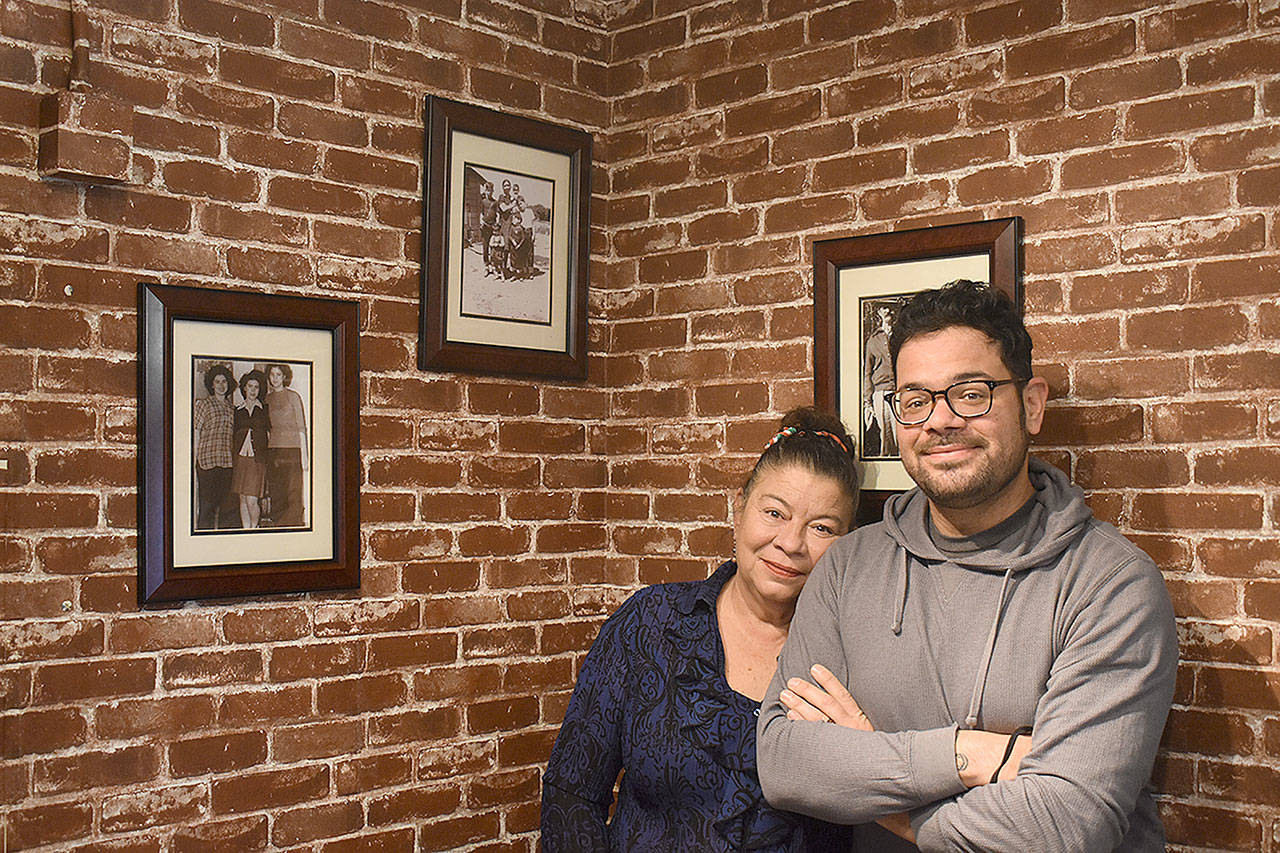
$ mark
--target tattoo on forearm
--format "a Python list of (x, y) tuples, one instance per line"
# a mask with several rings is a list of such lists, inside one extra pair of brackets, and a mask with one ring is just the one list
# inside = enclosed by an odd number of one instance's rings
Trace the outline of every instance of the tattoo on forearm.
[(962, 753), (956, 753), (955, 759), (957, 772), (963, 772), (968, 768), (969, 761), (966, 755)]

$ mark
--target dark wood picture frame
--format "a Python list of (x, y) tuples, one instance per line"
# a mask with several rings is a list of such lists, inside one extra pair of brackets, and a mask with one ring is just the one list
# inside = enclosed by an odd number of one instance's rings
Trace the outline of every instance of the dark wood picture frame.
[[(423, 369), (575, 379), (587, 377), (587, 300), (589, 265), (591, 135), (583, 131), (434, 96), (425, 97), (425, 151), (419, 366)], [(495, 181), (495, 176), (545, 190), (551, 202), (529, 206), (537, 215), (537, 231), (531, 231), (532, 277), (517, 276), (510, 288), (525, 288), (538, 308), (526, 316), (489, 302), (482, 311), (468, 306), (469, 294), (487, 294), (506, 288), (508, 282), (489, 281), (489, 241), (481, 237), (478, 249), (471, 240), (484, 231), (478, 222), (480, 199), (470, 193), (481, 184)], [(545, 258), (537, 256), (539, 239), (545, 240)]]
[[(139, 287), (139, 418), (138, 596), (140, 605), (181, 600), (357, 588), (360, 582), (358, 419), (358, 302), (142, 283)], [(312, 431), (304, 449), (309, 502), (305, 521), (250, 530), (223, 523), (229, 513), (215, 511), (213, 524), (196, 521), (196, 441), (192, 436), (197, 398), (205, 396), (206, 377), (225, 365), (232, 380), (231, 365), (242, 364), (240, 380), (226, 396), (231, 401), (260, 366), (290, 361), (309, 384), (297, 384), (311, 405), (304, 431)], [(261, 395), (267, 394), (266, 383), (259, 381)], [(224, 495), (234, 504), (235, 494)]]
[[(854, 437), (861, 435), (864, 421), (863, 376), (851, 374), (853, 364), (861, 365), (864, 339), (859, 324), (865, 310), (860, 303), (855, 314), (853, 301), (879, 297), (888, 302), (917, 291), (938, 286), (958, 277), (953, 271), (986, 268), (984, 280), (1009, 295), (1021, 311), (1023, 306), (1022, 218), (1013, 217), (926, 228), (813, 241), (815, 406), (842, 416)], [(863, 490), (857, 523), (879, 521), (885, 499), (911, 485), (900, 463), (889, 458), (865, 459), (860, 441), (858, 452), (869, 487)], [(908, 287), (886, 282), (910, 280)], [(843, 294), (841, 276), (847, 279)], [(962, 277), (978, 278), (977, 272)], [(883, 288), (874, 282), (885, 280)]]

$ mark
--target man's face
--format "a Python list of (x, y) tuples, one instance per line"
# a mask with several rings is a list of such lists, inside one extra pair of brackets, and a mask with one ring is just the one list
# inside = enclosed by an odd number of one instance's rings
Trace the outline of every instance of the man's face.
[(891, 327), (891, 313), (889, 309), (883, 307), (878, 310), (878, 314), (880, 326), (883, 330), (888, 331)]
[(511, 182), (508, 180), (503, 180), (502, 185), (503, 195), (509, 195), (511, 190)]
[[(913, 426), (896, 425), (901, 457), (907, 472), (936, 507), (969, 510), (991, 507), (1000, 516), (990, 520), (993, 526), (1007, 516), (1000, 499), (1025, 487), (1029, 437), (1039, 432), (1048, 388), (1041, 379), (1032, 379), (1026, 386), (1006, 385), (993, 389), (991, 411), (977, 418), (960, 418), (939, 395), (928, 421)], [(1010, 372), (1001, 359), (998, 345), (984, 334), (970, 327), (956, 326), (910, 338), (899, 351), (896, 367), (896, 389), (923, 388), (938, 391), (965, 379), (1010, 379)]]

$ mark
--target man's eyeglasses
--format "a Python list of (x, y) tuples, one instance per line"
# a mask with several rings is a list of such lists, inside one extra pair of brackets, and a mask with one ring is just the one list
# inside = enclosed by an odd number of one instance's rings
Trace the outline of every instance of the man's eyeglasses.
[(992, 408), (994, 388), (1013, 383), (1022, 383), (1027, 380), (1011, 378), (1002, 380), (963, 380), (938, 391), (922, 388), (912, 388), (884, 394), (894, 416), (903, 425), (918, 425), (928, 420), (933, 412), (938, 396), (944, 397), (952, 412), (963, 418), (976, 418), (987, 414)]

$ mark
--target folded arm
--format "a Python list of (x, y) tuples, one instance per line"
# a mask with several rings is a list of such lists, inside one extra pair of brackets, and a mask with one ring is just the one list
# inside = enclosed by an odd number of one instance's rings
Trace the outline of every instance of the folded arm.
[(922, 851), (956, 851), (982, 849), (1033, 849), (1041, 851), (1113, 850), (1122, 842), (1140, 790), (1147, 784), (1172, 695), (1177, 655), (1172, 609), (1159, 573), (1149, 564), (1145, 570), (1119, 570), (1081, 598), (1085, 605), (1071, 619), (1065, 643), (1052, 668), (1046, 690), (1037, 707), (1032, 747), (1012, 781), (976, 788), (915, 816), (913, 822)]

